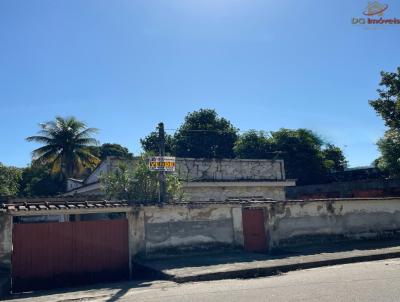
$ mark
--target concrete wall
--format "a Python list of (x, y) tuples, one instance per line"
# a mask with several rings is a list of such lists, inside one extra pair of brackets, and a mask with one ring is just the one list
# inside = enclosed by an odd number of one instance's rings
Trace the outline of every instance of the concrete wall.
[(249, 207), (263, 208), (265, 213), (265, 225), (271, 249), (282, 248), (289, 246), (314, 245), (323, 244), (328, 242), (368, 238), (384, 238), (400, 235), (400, 198), (388, 198), (384, 199), (347, 199), (287, 202), (260, 202), (239, 204), (231, 203), (196, 203), (180, 205), (168, 205), (163, 207), (147, 206), (136, 209), (133, 214), (129, 214), (130, 224), (130, 240), (132, 256), (160, 256), (201, 250), (240, 247), (244, 247), (244, 242), (242, 218), (242, 208)]
[(229, 198), (244, 198), (254, 196), (266, 198), (270, 198), (274, 200), (285, 200), (285, 191), (283, 186), (265, 186), (255, 183), (247, 185), (238, 183), (237, 184), (225, 183), (218, 183), (218, 186), (211, 183), (202, 182), (195, 186), (190, 183), (185, 184), (183, 188), (185, 193), (184, 196), (186, 201), (224, 201)]
[(400, 196), (400, 179), (378, 179), (374, 180), (355, 181), (341, 182), (337, 182), (324, 184), (290, 187), (286, 188), (286, 195), (288, 199), (300, 199), (345, 198), (381, 197)]
[[(284, 180), (285, 176), (283, 160), (230, 159), (205, 159), (183, 158), (176, 158), (176, 171), (182, 180), (189, 181), (193, 181), (206, 180), (211, 181), (242, 180)], [(109, 157), (102, 162), (84, 182), (85, 185), (97, 182), (101, 173), (108, 173), (116, 169), (121, 164), (122, 160), (115, 157)], [(140, 159), (136, 158), (130, 162), (134, 164)], [(76, 186), (71, 184), (71, 188)]]
[(127, 213), (128, 224), (129, 230), (128, 229), (129, 239), (129, 245), (130, 255), (131, 259), (135, 258), (137, 255), (146, 254), (145, 237), (144, 209), (139, 207), (138, 208), (134, 208), (133, 212)]
[(204, 204), (188, 205), (170, 205), (161, 207), (153, 206), (142, 207), (135, 210), (133, 214), (128, 215), (130, 227), (130, 243), (132, 256), (147, 257), (220, 248), (229, 248), (243, 245), (243, 238), (241, 226), (241, 209), (236, 207), (236, 209), (230, 205), (213, 204), (203, 205)]
[(241, 159), (204, 159), (182, 158), (176, 158), (176, 171), (182, 180), (189, 181), (211, 180), (215, 181), (238, 180), (284, 180), (285, 178), (284, 165), (282, 160), (263, 160)]
[(397, 236), (400, 232), (400, 199), (392, 198), (385, 199), (349, 199), (327, 200), (300, 202), (282, 202), (270, 205), (266, 208), (267, 230), (270, 235), (270, 240), (271, 248), (307, 244), (321, 243), (341, 240), (367, 238), (376, 238), (390, 236)]

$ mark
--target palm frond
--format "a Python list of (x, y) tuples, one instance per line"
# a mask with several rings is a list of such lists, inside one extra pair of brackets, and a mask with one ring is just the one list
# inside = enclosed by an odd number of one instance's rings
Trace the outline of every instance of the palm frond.
[(49, 152), (58, 153), (60, 148), (58, 146), (52, 145), (46, 145), (32, 151), (32, 153), (34, 156), (35, 157), (39, 157)]
[(98, 140), (94, 139), (95, 138), (91, 138), (87, 137), (89, 138), (79, 138), (75, 140), (77, 141), (75, 141), (77, 145), (85, 146), (92, 145), (97, 145), (99, 144)]
[(76, 135), (76, 138), (90, 138), (92, 134), (97, 134), (99, 130), (96, 128), (87, 128)]
[(34, 161), (53, 164), (54, 173), (62, 173), (65, 179), (81, 172), (84, 168), (93, 166), (99, 162), (99, 159), (91, 154), (87, 147), (97, 145), (98, 141), (91, 136), (99, 131), (95, 128), (88, 128), (84, 122), (78, 120), (74, 117), (64, 117), (57, 116), (54, 121), (50, 121), (39, 125), (40, 129), (37, 135), (27, 137), (27, 141), (42, 143), (43, 145), (32, 152)]
[(36, 142), (41, 143), (50, 144), (54, 142), (54, 139), (46, 136), (40, 136), (36, 135), (38, 136), (30, 136), (26, 138), (27, 141), (32, 142)]
[(64, 129), (68, 128), (73, 129), (84, 129), (88, 126), (85, 125), (87, 124), (82, 121), (77, 120), (75, 117), (67, 117), (65, 118), (58, 116), (56, 117), (56, 121), (60, 128), (64, 128)]

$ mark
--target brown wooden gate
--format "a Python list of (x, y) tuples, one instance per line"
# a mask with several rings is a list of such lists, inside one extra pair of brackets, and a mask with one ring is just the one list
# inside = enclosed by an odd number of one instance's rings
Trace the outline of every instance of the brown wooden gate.
[(126, 278), (129, 272), (128, 253), (128, 223), (126, 219), (107, 220), (49, 223), (14, 224), (13, 233), (12, 278), (12, 287), (14, 292), (38, 289), (44, 289), (65, 286), (72, 286), (102, 281), (111, 281)]
[(243, 229), (244, 239), (244, 246), (246, 251), (257, 252), (263, 252), (267, 251), (267, 240), (264, 223), (264, 213), (263, 209), (257, 209), (245, 208), (242, 212)]

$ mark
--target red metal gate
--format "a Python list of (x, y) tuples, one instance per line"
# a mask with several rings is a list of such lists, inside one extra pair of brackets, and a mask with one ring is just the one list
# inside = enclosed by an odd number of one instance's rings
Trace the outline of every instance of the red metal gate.
[(267, 239), (265, 231), (264, 220), (264, 213), (263, 209), (243, 209), (242, 214), (243, 227), (244, 241), (244, 246), (246, 251), (257, 252), (263, 252), (267, 251)]
[(126, 278), (129, 272), (128, 254), (128, 223), (126, 219), (106, 220), (69, 222), (22, 224), (14, 224), (13, 233), (12, 278), (12, 287), (14, 292), (37, 289), (42, 289), (65, 286), (71, 286), (103, 281), (111, 281)]

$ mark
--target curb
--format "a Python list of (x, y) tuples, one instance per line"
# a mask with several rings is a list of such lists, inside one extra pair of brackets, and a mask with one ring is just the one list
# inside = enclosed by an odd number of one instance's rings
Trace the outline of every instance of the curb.
[(364, 255), (342, 258), (321, 260), (319, 261), (312, 261), (292, 264), (255, 268), (232, 271), (218, 272), (200, 275), (178, 277), (159, 272), (159, 276), (177, 283), (182, 283), (200, 281), (211, 281), (227, 279), (233, 279), (237, 278), (241, 279), (245, 279), (270, 276), (276, 275), (287, 272), (297, 270), (314, 268), (327, 266), (371, 261), (395, 258), (400, 258), (400, 252), (393, 252), (382, 254)]

